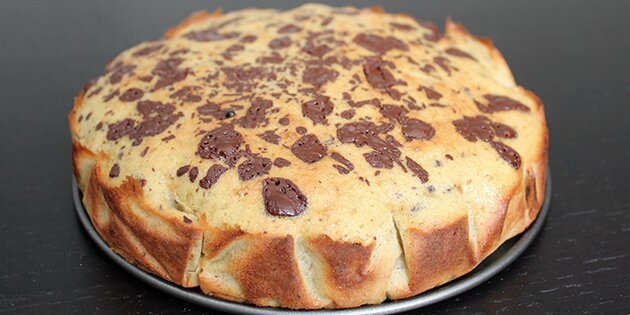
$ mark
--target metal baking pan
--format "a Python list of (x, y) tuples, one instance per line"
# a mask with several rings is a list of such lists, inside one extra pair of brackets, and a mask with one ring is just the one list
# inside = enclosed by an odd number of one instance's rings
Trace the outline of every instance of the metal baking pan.
[(485, 259), (473, 270), (467, 274), (443, 285), (416, 296), (402, 300), (388, 301), (378, 305), (369, 305), (350, 309), (305, 311), (263, 307), (232, 302), (205, 295), (198, 289), (187, 289), (166, 281), (142, 270), (134, 265), (126, 261), (112, 250), (101, 238), (93, 226), (82, 203), (82, 196), (74, 179), (72, 185), (75, 208), (79, 219), (88, 234), (105, 254), (124, 269), (147, 284), (171, 295), (186, 301), (220, 311), (238, 314), (285, 315), (300, 314), (321, 314), (348, 315), (371, 314), (390, 314), (407, 311), (427, 306), (455, 296), (471, 289), (486, 281), (498, 273), (519, 257), (532, 242), (541, 229), (549, 211), (551, 195), (551, 177), (548, 172), (545, 199), (537, 219), (525, 232), (508, 240), (493, 253)]

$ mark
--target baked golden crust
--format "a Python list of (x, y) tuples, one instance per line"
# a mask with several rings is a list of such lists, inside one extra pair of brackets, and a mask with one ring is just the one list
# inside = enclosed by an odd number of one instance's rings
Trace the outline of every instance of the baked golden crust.
[(447, 21), (445, 34), (408, 16), (383, 13), (382, 9), (335, 8), (310, 4), (288, 11), (250, 9), (227, 13), (197, 13), (166, 32), (162, 40), (141, 44), (122, 53), (107, 66), (105, 74), (82, 89), (69, 116), (75, 174), (93, 225), (106, 242), (127, 260), (163, 278), (186, 287), (199, 286), (204, 293), (229, 300), (259, 305), (300, 309), (346, 308), (413, 296), (465, 274), (505, 241), (527, 228), (536, 217), (544, 198), (548, 140), (543, 103), (535, 94), (517, 86), (505, 60), (490, 40), (474, 37), (461, 25)]

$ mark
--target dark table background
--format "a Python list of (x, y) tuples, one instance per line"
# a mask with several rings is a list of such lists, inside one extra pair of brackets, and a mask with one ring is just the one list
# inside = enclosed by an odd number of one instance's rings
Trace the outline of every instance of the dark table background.
[[(531, 1), (420, 2), (408, 1), (386, 1), (383, 5), (388, 11), (406, 13), (442, 24), (447, 15), (462, 22), (475, 34), (489, 36), (504, 54), (520, 84), (536, 92), (545, 102), (550, 135), (550, 165), (553, 176), (553, 193), (550, 214), (542, 232), (530, 248), (511, 266), (486, 283), (460, 296), (412, 313), (504, 312), (515, 313), (554, 311), (601, 313), (630, 313), (630, 26), (630, 2), (594, 1)], [(0, 2), (0, 218), (0, 312), (48, 314), (83, 313), (121, 314), (134, 313), (217, 313), (173, 298), (133, 278), (101, 253), (83, 230), (75, 216), (71, 195), (70, 141), (66, 116), (82, 84), (101, 73), (104, 65), (122, 50), (143, 40), (158, 38), (166, 29), (196, 10), (221, 6), (228, 10), (254, 5), (261, 7), (293, 7), (296, 3), (281, 2), (207, 1), (190, 2), (62, 1), (4, 1)], [(359, 1), (350, 4), (365, 6), (377, 3)]]

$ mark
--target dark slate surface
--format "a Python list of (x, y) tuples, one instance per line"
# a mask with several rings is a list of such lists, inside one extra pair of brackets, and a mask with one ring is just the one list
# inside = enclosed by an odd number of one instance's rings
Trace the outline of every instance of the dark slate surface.
[[(408, 13), (419, 18), (442, 23), (447, 15), (464, 23), (473, 33), (490, 37), (505, 55), (519, 83), (536, 92), (545, 101), (550, 133), (550, 163), (554, 181), (554, 190), (550, 215), (540, 236), (521, 258), (493, 279), (461, 296), (412, 313), (498, 312), (531, 313), (554, 311), (601, 313), (628, 313), (630, 309), (630, 76), (630, 18), (630, 2), (601, 1), (511, 1), (439, 2), (387, 1), (384, 6), (388, 11)], [(194, 10), (222, 6), (227, 10), (250, 6), (246, 1), (205, 2), (101, 1), (0, 1), (0, 176), (0, 312), (45, 314), (94, 313), (110, 314), (217, 313), (178, 300), (147, 286), (129, 275), (106, 258), (87, 237), (75, 217), (70, 190), (71, 180), (70, 144), (66, 116), (72, 105), (72, 99), (85, 81), (100, 74), (104, 65), (123, 49), (143, 40), (155, 38)], [(290, 3), (257, 1), (259, 7), (290, 7)]]

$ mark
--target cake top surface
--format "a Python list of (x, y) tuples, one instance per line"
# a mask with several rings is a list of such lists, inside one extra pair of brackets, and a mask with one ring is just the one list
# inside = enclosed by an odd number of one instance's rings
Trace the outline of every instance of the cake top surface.
[(462, 27), (449, 21), (443, 35), (436, 26), (399, 14), (386, 14), (376, 9), (335, 8), (310, 3), (289, 11), (250, 9), (223, 14), (198, 13), (165, 34), (163, 39), (139, 44), (115, 57), (101, 77), (87, 85), (70, 118), (74, 140), (108, 159), (103, 171), (113, 186), (133, 178), (141, 184), (146, 201), (160, 210), (189, 213), (183, 220), (196, 220), (212, 226), (235, 226), (251, 232), (308, 235), (326, 234), (349, 241), (368, 242), (385, 221), (407, 226), (433, 226), (460, 216), (471, 209), (491, 209), (501, 202), (503, 194), (521, 181), (527, 165), (537, 159), (546, 130), (542, 105), (533, 94), (517, 86), (503, 58), (489, 42), (475, 38)]

